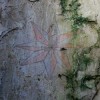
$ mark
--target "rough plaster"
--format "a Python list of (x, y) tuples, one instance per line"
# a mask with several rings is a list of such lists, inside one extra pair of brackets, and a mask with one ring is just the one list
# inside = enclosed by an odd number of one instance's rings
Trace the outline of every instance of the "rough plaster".
[[(17, 45), (23, 43), (29, 43), (30, 41), (34, 41), (34, 38), (32, 22), (34, 22), (42, 29), (41, 32), (44, 30), (47, 31), (49, 26), (54, 23), (54, 28), (53, 32), (59, 34), (66, 33), (70, 33), (71, 29), (70, 26), (70, 22), (64, 20), (64, 19), (60, 14), (61, 12), (59, 4), (59, 0), (42, 0), (38, 2), (29, 2), (29, 0), (1, 0), (0, 3), (0, 100), (66, 100), (65, 90), (64, 85), (65, 87), (66, 83), (65, 79), (62, 79), (58, 78), (58, 74), (63, 72), (67, 69), (64, 65), (64, 67), (59, 67), (57, 66), (54, 73), (52, 78), (50, 80), (47, 76), (47, 74), (44, 66), (43, 63), (36, 63), (31, 65), (21, 66), (20, 67), (20, 63), (21, 59), (27, 58), (27, 57), (32, 55), (33, 54), (29, 51), (14, 47)], [(89, 1), (84, 0), (80, 0), (78, 1), (82, 4), (79, 13), (80, 13), (85, 17), (89, 17), (91, 20), (96, 21), (97, 19), (98, 27), (100, 24), (99, 13), (100, 5), (100, 1), (98, 0), (87, 0)], [(83, 47), (87, 47), (91, 46), (96, 43), (98, 36), (97, 32), (92, 28), (89, 26), (85, 26), (84, 25), (83, 30), (84, 35), (80, 34), (75, 44), (82, 45)], [(63, 64), (66, 60), (66, 53), (62, 52), (61, 51), (62, 59)], [(96, 91), (86, 91), (85, 93), (81, 93), (82, 96), (86, 94), (90, 95)], [(95, 49), (92, 53), (92, 54), (94, 58), (94, 55), (99, 55), (99, 50)], [(91, 67), (93, 71), (95, 70), (93, 65), (88, 69), (87, 73), (91, 73)], [(69, 49), (67, 53), (69, 58), (72, 49)], [(95, 100), (99, 100), (100, 96), (99, 97), (99, 93), (95, 99)], [(85, 72), (80, 72), (80, 77), (83, 73)], [(89, 100), (91, 99), (87, 99), (85, 100)], [(86, 37), (88, 38), (83, 38)]]

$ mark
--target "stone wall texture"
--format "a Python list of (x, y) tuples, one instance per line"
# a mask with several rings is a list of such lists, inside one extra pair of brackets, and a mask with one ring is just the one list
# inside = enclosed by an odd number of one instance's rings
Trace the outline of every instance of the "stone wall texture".
[[(61, 14), (61, 10), (60, 1), (58, 0), (0, 0), (0, 100), (68, 100), (66, 97), (66, 80), (64, 77), (60, 77), (60, 73), (61, 74), (65, 72), (70, 69), (72, 60), (70, 56), (73, 51), (68, 44), (70, 42), (71, 36), (71, 26), (70, 28), (71, 23), (69, 21), (65, 21), (63, 16), (59, 15)], [(79, 11), (79, 13), (84, 17), (88, 17), (91, 21), (95, 21), (98, 23), (94, 26), (96, 27), (100, 27), (100, 0), (78, 0), (81, 4)], [(77, 38), (76, 45), (80, 45), (84, 48), (90, 47), (96, 43), (98, 39), (98, 34), (95, 28), (94, 28), (88, 25), (84, 25), (83, 30), (84, 34), (79, 34), (79, 37)], [(85, 73), (89, 73), (93, 75), (95, 74), (96, 66), (98, 66), (98, 60), (100, 57), (100, 49), (94, 48), (91, 53), (91, 54), (95, 61), (95, 63), (91, 64), (88, 68), (86, 72), (79, 72), (79, 78)], [(85, 96), (89, 95), (83, 100), (94, 100), (88, 97), (95, 94), (96, 93), (95, 89), (91, 90), (88, 90), (84, 92), (80, 92), (80, 95)], [(100, 87), (98, 83), (98, 93), (94, 99), (95, 100), (100, 100)], [(63, 52), (60, 50), (64, 47), (64, 48), (69, 48)], [(67, 35), (64, 34), (66, 33)]]

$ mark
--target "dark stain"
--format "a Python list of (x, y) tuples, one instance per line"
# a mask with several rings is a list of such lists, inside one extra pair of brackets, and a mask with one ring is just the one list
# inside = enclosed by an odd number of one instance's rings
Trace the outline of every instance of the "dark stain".
[(38, 78), (38, 81), (40, 81), (40, 78)]
[(64, 51), (68, 49), (65, 48), (61, 48), (60, 51)]
[(33, 2), (33, 3), (41, 1), (39, 0), (28, 0), (29, 2)]
[(61, 73), (60, 75), (59, 73), (58, 76), (61, 80), (62, 76)]

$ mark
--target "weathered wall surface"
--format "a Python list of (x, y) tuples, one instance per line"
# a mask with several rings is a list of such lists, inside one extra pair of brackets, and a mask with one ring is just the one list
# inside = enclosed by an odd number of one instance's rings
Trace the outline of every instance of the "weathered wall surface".
[[(58, 100), (65, 99), (64, 87), (63, 82), (58, 76), (62, 71), (63, 70), (61, 66), (62, 64), (58, 61), (61, 60), (55, 56), (58, 56), (60, 50), (55, 53), (55, 50), (57, 45), (56, 34), (58, 34), (58, 28), (55, 15), (54, 5), (54, 1), (48, 0), (50, 1), (42, 0), (34, 2), (33, 0), (29, 1), (30, 0), (1, 0), (0, 3), (0, 100)], [(52, 34), (53, 36), (54, 34), (54, 38), (50, 38)], [(52, 30), (51, 28), (52, 25)]]
[[(69, 36), (70, 38), (71, 32), (71, 25), (70, 21), (65, 21), (63, 16), (59, 15), (61, 14), (60, 4), (59, 6), (60, 1), (58, 0), (42, 0), (34, 2), (34, 0), (1, 0), (0, 3), (0, 100), (67, 100), (66, 97), (66, 83), (65, 79), (61, 78), (60, 75), (61, 74), (72, 65), (68, 62), (72, 62), (70, 56), (73, 50), (74, 49), (69, 49), (67, 50), (67, 54), (66, 56), (66, 51), (63, 52), (59, 50), (62, 49), (60, 48), (66, 47), (70, 48), (70, 45), (68, 45), (69, 40), (70, 42)], [(87, 17), (92, 21), (96, 21), (97, 23), (94, 28), (89, 25), (84, 25), (82, 32), (85, 34), (80, 34), (75, 42), (77, 45), (81, 45), (84, 49), (85, 48), (92, 46), (97, 42), (98, 38), (98, 34), (96, 29), (100, 26), (100, 11), (99, 13), (100, 5), (100, 1), (98, 0), (87, 0), (89, 1), (83, 0), (78, 0), (81, 4), (80, 8), (79, 13), (81, 13), (83, 17)], [(94, 48), (91, 52), (91, 54), (95, 62), (95, 63), (91, 64), (85, 72), (80, 71), (79, 74), (79, 80), (83, 74), (88, 73), (93, 74), (93, 76), (96, 72), (95, 71), (98, 65), (98, 61), (100, 57), (100, 49), (96, 48)], [(80, 92), (81, 97), (83, 96), (87, 98), (83, 100), (91, 100), (91, 94), (92, 96), (96, 93), (95, 89), (91, 89), (93, 90), (88, 90), (84, 92)], [(94, 100), (99, 100), (100, 96), (99, 89), (99, 83), (98, 85), (98, 93), (95, 97)], [(66, 36), (68, 37), (62, 36), (58, 36), (58, 34), (62, 34), (65, 33), (70, 34)], [(58, 39), (56, 41), (56, 37), (50, 39), (51, 35), (57, 36)], [(55, 50), (55, 49), (57, 45), (59, 49)], [(62, 41), (65, 39), (67, 39), (64, 43)], [(59, 42), (61, 38), (62, 42)], [(70, 58), (69, 60), (67, 59)], [(91, 82), (90, 85), (92, 84)]]
[[(79, 4), (80, 2), (80, 8), (79, 6), (78, 13), (83, 16), (81, 17), (88, 18), (90, 22), (91, 23), (84, 25), (83, 26), (79, 32), (78, 31), (78, 35), (74, 42), (76, 45), (80, 45), (83, 47), (80, 49), (86, 49), (90, 48), (93, 47), (93, 48), (92, 49), (90, 53), (89, 52), (88, 57), (91, 57), (94, 61), (88, 66), (87, 70), (83, 71), (79, 71), (78, 74), (78, 78), (79, 80), (83, 78), (81, 77), (84, 77), (84, 75), (90, 75), (94, 76), (98, 74), (100, 74), (99, 67), (100, 69), (100, 63), (99, 65), (100, 59), (100, 46), (95, 48), (94, 45), (99, 44), (100, 44), (100, 40), (99, 35), (100, 37), (98, 30), (100, 26), (100, 11), (99, 13), (100, 7), (100, 1), (98, 0), (87, 0), (89, 1), (83, 0), (78, 0)], [(77, 92), (76, 93), (77, 95), (78, 93), (79, 97), (83, 97), (80, 99), (85, 100), (99, 100), (100, 98), (100, 82), (98, 82), (98, 84), (95, 89), (93, 85), (93, 80), (89, 82), (87, 82), (88, 85), (86, 86), (92, 86), (92, 89), (88, 89), (85, 91), (81, 91), (80, 93), (80, 90), (76, 89)], [(61, 6), (59, 7), (60, 6), (56, 4), (55, 9), (56, 7), (56, 11), (57, 17), (56, 15), (57, 20), (60, 31), (62, 31), (66, 33), (69, 32), (71, 33), (71, 22), (68, 20), (65, 21), (66, 16), (61, 16)], [(69, 56), (72, 52), (71, 49), (69, 49), (67, 53)], [(61, 3), (59, 2), (61, 1), (57, 0), (58, 4)], [(63, 56), (63, 60), (65, 60), (64, 58)], [(66, 46), (64, 47), (67, 47), (67, 43)], [(72, 0), (70, 0), (68, 0), (70, 1)], [(73, 4), (72, 6), (74, 6)], [(79, 59), (81, 59), (80, 57)], [(76, 0), (73, 0), (74, 1)], [(79, 51), (80, 53), (80, 50)]]

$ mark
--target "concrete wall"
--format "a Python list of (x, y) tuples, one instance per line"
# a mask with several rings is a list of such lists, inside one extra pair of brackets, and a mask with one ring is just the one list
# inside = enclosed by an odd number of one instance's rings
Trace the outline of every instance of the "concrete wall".
[[(69, 50), (61, 53), (60, 49), (64, 47), (69, 47), (68, 43), (70, 40), (71, 32), (70, 22), (68, 21), (64, 21), (64, 17), (60, 15), (61, 11), (59, 4), (60, 0), (42, 0), (34, 2), (34, 0), (1, 0), (0, 3), (0, 100), (67, 100), (66, 97), (66, 90), (65, 88), (66, 84), (66, 80), (57, 76), (63, 73), (67, 70), (70, 69), (70, 65), (71, 59), (69, 59), (71, 54), (73, 50), (69, 48)], [(99, 11), (100, 5), (100, 1), (98, 0), (87, 0), (89, 1), (83, 0), (79, 0), (80, 4), (81, 2), (81, 7), (79, 11), (84, 17), (87, 17), (94, 21), (97, 21), (97, 26), (95, 27), (100, 27), (100, 21), (99, 17), (100, 17)], [(83, 30), (85, 34), (80, 34), (77, 41), (77, 45), (81, 45), (84, 47), (89, 47), (93, 45), (97, 42), (98, 36), (98, 35), (97, 31), (93, 28), (87, 25), (83, 27)], [(100, 57), (100, 50), (95, 48), (93, 52), (92, 52), (94, 59)], [(100, 93), (99, 92), (96, 98), (95, 96), (95, 100), (99, 100), (100, 96), (99, 98)], [(91, 69), (91, 66), (88, 72), (92, 72), (90, 71), (94, 69), (93, 65)], [(59, 34), (64, 34), (65, 33), (68, 35), (61, 35)], [(52, 34), (53, 38), (50, 38)], [(92, 91), (92, 93), (96, 91)], [(91, 99), (87, 99), (85, 100), (89, 100)], [(56, 43), (55, 45), (53, 44)], [(97, 55), (96, 57), (94, 56)], [(95, 60), (96, 61), (99, 59)]]

